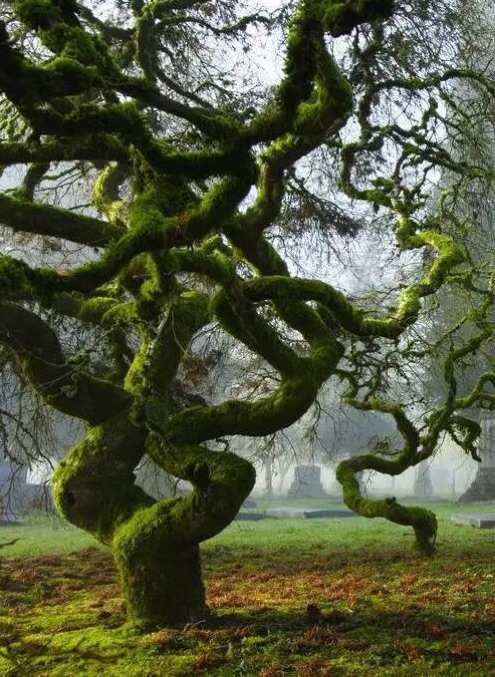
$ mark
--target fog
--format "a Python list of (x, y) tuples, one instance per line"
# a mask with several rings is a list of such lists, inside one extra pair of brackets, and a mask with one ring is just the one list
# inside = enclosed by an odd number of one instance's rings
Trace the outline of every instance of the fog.
[[(457, 500), (467, 489), (475, 479), (479, 464), (465, 454), (459, 447), (449, 440), (445, 440), (432, 459), (416, 468), (410, 468), (400, 475), (395, 477), (374, 473), (365, 473), (361, 480), (367, 495), (371, 497), (381, 497), (388, 496), (426, 498), (415, 493), (415, 482), (417, 474), (428, 473), (430, 478), (433, 492), (432, 496), (427, 498), (446, 500)], [(274, 498), (286, 497), (294, 478), (294, 472), (297, 464), (293, 463), (281, 471), (275, 461), (272, 476), (272, 494)], [(317, 464), (321, 469), (321, 481), (324, 490), (331, 499), (341, 500), (341, 488), (335, 478), (335, 464)], [(264, 463), (257, 463), (257, 480), (252, 497), (267, 497)]]

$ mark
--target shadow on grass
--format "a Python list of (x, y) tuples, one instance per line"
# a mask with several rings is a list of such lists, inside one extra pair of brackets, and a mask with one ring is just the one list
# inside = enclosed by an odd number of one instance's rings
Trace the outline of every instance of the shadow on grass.
[(0, 559), (0, 651), (20, 674), (66, 674), (143, 675), (147, 674), (188, 675), (199, 673), (217, 675), (258, 674), (274, 665), (279, 674), (311, 675), (308, 661), (329, 661), (338, 666), (336, 674), (381, 674), (411, 664), (416, 674), (430, 674), (428, 666), (442, 674), (456, 674), (454, 665), (462, 664), (463, 674), (495, 674), (495, 655), (492, 647), (495, 607), (491, 558), (468, 541), (435, 558), (426, 560), (405, 547), (385, 548), (378, 543), (362, 550), (342, 553), (326, 544), (312, 544), (304, 549), (215, 546), (208, 548), (204, 557), (209, 600), (215, 612), (207, 622), (134, 637), (125, 633), (125, 616), (111, 555), (95, 547), (72, 554)]

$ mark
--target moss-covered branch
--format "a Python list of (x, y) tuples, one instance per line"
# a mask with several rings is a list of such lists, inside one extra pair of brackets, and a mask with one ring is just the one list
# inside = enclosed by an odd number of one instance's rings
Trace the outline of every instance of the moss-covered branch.
[(340, 463), (337, 469), (337, 478), (343, 488), (344, 501), (352, 509), (365, 517), (383, 517), (391, 521), (414, 528), (417, 546), (425, 553), (431, 554), (435, 548), (437, 525), (433, 512), (420, 508), (400, 505), (395, 498), (376, 500), (363, 496), (356, 475), (364, 470), (371, 470), (392, 476), (397, 475), (431, 457), (437, 448), (442, 432), (447, 431), (460, 446), (475, 459), (479, 460), (475, 444), (480, 432), (480, 425), (457, 412), (483, 402), (485, 396), (490, 404), (493, 399), (483, 390), (485, 383), (494, 383), (492, 372), (483, 373), (467, 395), (460, 397), (456, 396), (458, 387), (455, 371), (462, 359), (477, 352), (483, 344), (492, 337), (492, 331), (486, 319), (493, 306), (493, 292), (487, 291), (485, 301), (473, 315), (480, 330), (457, 348), (450, 350), (444, 365), (444, 378), (447, 388), (445, 402), (427, 417), (425, 429), (420, 433), (406, 415), (404, 406), (396, 402), (385, 402), (373, 397), (358, 399), (359, 384), (351, 378), (351, 387), (346, 402), (357, 409), (389, 414), (394, 418), (397, 429), (404, 441), (403, 448), (385, 456), (371, 453), (356, 456)]
[[(372, 518), (381, 517), (397, 524), (413, 527), (416, 538), (416, 543), (421, 552), (431, 555), (435, 550), (437, 530), (437, 521), (434, 513), (424, 508), (404, 506), (398, 503), (394, 497), (381, 500), (368, 499), (362, 495), (356, 473), (366, 469), (370, 469), (380, 471), (381, 465), (375, 456), (368, 455), (341, 462), (337, 469), (336, 476), (343, 489), (343, 495), (344, 501), (348, 507), (357, 513), (365, 517)], [(410, 465), (398, 465), (394, 467), (387, 465), (386, 472), (390, 475), (398, 475)]]
[(269, 298), (280, 302), (290, 300), (316, 301), (329, 310), (344, 329), (358, 336), (381, 336), (394, 339), (404, 332), (407, 326), (415, 322), (419, 314), (421, 299), (437, 291), (449, 273), (464, 260), (463, 250), (455, 243), (452, 237), (429, 231), (415, 232), (411, 222), (407, 219), (398, 230), (398, 237), (404, 249), (413, 249), (427, 246), (437, 249), (438, 256), (419, 282), (409, 285), (402, 290), (397, 308), (393, 313), (384, 318), (366, 317), (364, 310), (358, 308), (343, 294), (330, 285), (320, 281), (289, 278), (284, 275), (258, 278), (245, 284), (246, 293), (252, 300), (263, 300)]
[(15, 232), (29, 233), (60, 238), (64, 240), (97, 247), (105, 245), (121, 236), (123, 232), (123, 228), (101, 220), (79, 214), (69, 210), (45, 204), (36, 203), (23, 199), (24, 195), (12, 196), (0, 192), (0, 221)]
[(95, 378), (82, 371), (78, 366), (67, 363), (62, 353), (59, 341), (53, 330), (36, 314), (12, 303), (4, 302), (0, 304), (0, 342), (7, 346), (17, 355), (23, 372), (42, 397), (46, 403), (63, 412), (95, 424), (119, 412), (129, 404), (130, 399), (124, 390), (104, 380)]

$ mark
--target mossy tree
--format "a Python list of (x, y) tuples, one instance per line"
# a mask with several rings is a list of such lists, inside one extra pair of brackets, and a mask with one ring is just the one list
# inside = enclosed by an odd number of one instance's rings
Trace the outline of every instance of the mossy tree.
[[(88, 248), (93, 253), (84, 264), (53, 266), (40, 249), (34, 261), (5, 254), (0, 258), (0, 342), (47, 405), (85, 422), (88, 432), (57, 467), (52, 484), (57, 508), (70, 521), (112, 548), (121, 578), (130, 621), (145, 627), (199, 620), (207, 614), (198, 545), (228, 526), (254, 485), (255, 473), (251, 463), (229, 451), (215, 451), (216, 441), (234, 435), (267, 436), (294, 423), (309, 409), (325, 381), (335, 376), (349, 382), (347, 401), (358, 408), (391, 414), (404, 441), (403, 449), (384, 449), (340, 463), (338, 475), (347, 505), (364, 516), (385, 518), (414, 528), (419, 546), (428, 553), (434, 548), (437, 521), (428, 510), (400, 506), (395, 500), (375, 501), (362, 497), (355, 474), (366, 469), (396, 475), (432, 455), (443, 432), (452, 431), (470, 453), (479, 429), (459, 412), (477, 400), (492, 401), (484, 386), (492, 381), (491, 371), (463, 398), (456, 393), (455, 365), (468, 353), (475, 353), (492, 334), (485, 318), (493, 298), (489, 285), (476, 289), (485, 302), (468, 319), (478, 332), (450, 352), (444, 366), (449, 395), (419, 428), (399, 401), (388, 401), (379, 369), (363, 368), (363, 356), (387, 350), (405, 358), (413, 352), (410, 329), (420, 323), (423, 298), (434, 295), (448, 279), (472, 286), (474, 275), (453, 235), (442, 232), (442, 204), (434, 214), (425, 210), (425, 169), (448, 165), (452, 172), (475, 180), (483, 169), (457, 164), (432, 138), (431, 125), (447, 124), (435, 104), (435, 93), (447, 100), (444, 83), (463, 77), (477, 79), (491, 97), (490, 80), (474, 71), (421, 72), (412, 77), (380, 79), (379, 55), (391, 50), (395, 34), (385, 29), (397, 9), (391, 0), (301, 0), (293, 9), (286, 38), (285, 63), (281, 80), (267, 101), (242, 109), (242, 100), (217, 96), (221, 83), (202, 94), (164, 72), (163, 58), (172, 58), (184, 26), (190, 38), (202, 31), (220, 41), (269, 21), (262, 13), (235, 15), (234, 3), (197, 0), (153, 0), (114, 3), (124, 16), (118, 26), (72, 0), (20, 0), (1, 4), (5, 20), (0, 25), (0, 91), (23, 131), (17, 138), (4, 134), (0, 149), (0, 165), (26, 167), (20, 186), (0, 193), (0, 220), (10, 229)], [(339, 184), (342, 195), (384, 211), (399, 249), (431, 252), (420, 278), (405, 285), (394, 308), (370, 313), (325, 281), (293, 277), (269, 235), (281, 212), (288, 181), (298, 163), (323, 146), (331, 149), (340, 165)], [(193, 337), (213, 321), (279, 374), (274, 390), (259, 399), (201, 403), (178, 381), (178, 372)], [(83, 165), (93, 183), (93, 213), (37, 199), (37, 190), (58, 171)], [(135, 485), (134, 470), (145, 454), (171, 475), (191, 482), (195, 489), (185, 497), (156, 501)], [(96, 366), (83, 356), (67, 355), (56, 321), (61, 316), (99, 331), (109, 364)], [(383, 96), (417, 95), (423, 111), (417, 123), (407, 126), (373, 122), (373, 112)], [(388, 141), (395, 146), (395, 161), (367, 186), (355, 175), (362, 159), (380, 153)], [(350, 72), (331, 54), (330, 44), (338, 39), (358, 66)], [(416, 20), (426, 20), (428, 12), (420, 2)], [(359, 139), (345, 130), (357, 124)]]

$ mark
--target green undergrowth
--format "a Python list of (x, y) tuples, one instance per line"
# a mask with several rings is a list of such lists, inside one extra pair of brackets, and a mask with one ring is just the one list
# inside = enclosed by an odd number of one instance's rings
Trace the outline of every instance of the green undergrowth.
[[(113, 563), (108, 552), (72, 528), (38, 518), (26, 526), (1, 528), (0, 539), (21, 538), (16, 545), (1, 551), (0, 568), (0, 675), (145, 677), (205, 674), (226, 676), (259, 675), (266, 677), (328, 675), (495, 675), (495, 649), (493, 641), (495, 610), (494, 532), (453, 525), (449, 516), (460, 508), (451, 504), (432, 505), (439, 518), (439, 552), (434, 558), (421, 558), (413, 551), (410, 531), (378, 520), (351, 518), (336, 520), (271, 519), (259, 522), (238, 522), (203, 546), (203, 556), (212, 620), (209, 624), (162, 630), (145, 636), (135, 634), (127, 627)], [(495, 511), (495, 506), (470, 506), (469, 510)], [(40, 542), (29, 546), (37, 528)]]

